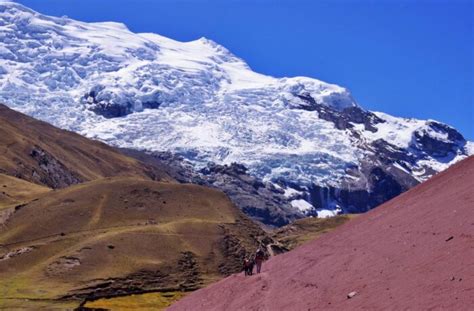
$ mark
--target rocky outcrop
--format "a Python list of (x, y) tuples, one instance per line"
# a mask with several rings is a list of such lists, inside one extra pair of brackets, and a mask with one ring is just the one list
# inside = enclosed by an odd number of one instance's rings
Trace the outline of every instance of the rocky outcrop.
[(283, 191), (274, 186), (272, 183), (264, 182), (258, 178), (249, 174), (246, 167), (240, 164), (234, 163), (230, 165), (219, 165), (211, 163), (206, 167), (197, 171), (181, 157), (167, 152), (162, 153), (158, 152), (147, 153), (140, 151), (128, 149), (119, 149), (124, 153), (148, 164), (156, 166), (162, 170), (166, 171), (171, 177), (182, 183), (193, 183), (219, 189), (228, 195), (232, 202), (244, 212), (255, 220), (263, 224), (271, 226), (282, 226), (296, 219), (304, 217), (304, 215), (293, 208), (290, 204), (289, 200), (283, 195)]
[(87, 108), (97, 114), (103, 116), (107, 118), (113, 118), (125, 116), (133, 111), (132, 108), (133, 108), (131, 104), (127, 104), (111, 102), (103, 99), (102, 100), (98, 98), (98, 91), (100, 91), (104, 88), (97, 87), (86, 94), (85, 94), (82, 100)]
[[(436, 172), (428, 166), (416, 172), (417, 162), (424, 157), (448, 157), (449, 162), (466, 143), (461, 134), (449, 127), (436, 122), (430, 122), (426, 135), (415, 135), (409, 151), (380, 139), (370, 142), (361, 141), (360, 148), (369, 154), (359, 165), (346, 168), (346, 177), (337, 186), (315, 183), (303, 184), (280, 178), (271, 182), (265, 182), (249, 173), (246, 167), (240, 164), (222, 165), (211, 163), (197, 172), (191, 164), (181, 157), (168, 152), (158, 152), (148, 153), (132, 150), (123, 150), (126, 154), (145, 162), (159, 167), (180, 182), (204, 185), (219, 189), (226, 193), (235, 205), (252, 218), (266, 225), (279, 227), (287, 224), (293, 220), (308, 216), (317, 216), (320, 209), (339, 210), (343, 213), (360, 213), (368, 211), (408, 190)], [(347, 108), (339, 112), (318, 104), (310, 98), (306, 98), (309, 105), (301, 109), (315, 109), (323, 116), (335, 121), (335, 125), (350, 131), (357, 139), (357, 132), (352, 123), (364, 124), (365, 129), (373, 128), (377, 123), (385, 122), (372, 113), (364, 111), (357, 107)], [(306, 200), (316, 208), (303, 212), (291, 206), (291, 200)], [(445, 142), (429, 135), (431, 130), (447, 137)], [(284, 196), (284, 189), (289, 188), (296, 190), (295, 194)]]
[(322, 103), (318, 103), (309, 93), (304, 93), (302, 94), (295, 94), (295, 96), (301, 99), (303, 104), (297, 107), (297, 108), (309, 111), (316, 111), (321, 119), (332, 122), (336, 128), (340, 130), (351, 129), (354, 127), (351, 123), (364, 124), (365, 130), (376, 132), (375, 124), (384, 122), (384, 121), (371, 112), (363, 109), (358, 106), (347, 107), (341, 110), (336, 109)]
[(412, 144), (413, 148), (420, 152), (424, 152), (430, 156), (438, 158), (451, 157), (455, 154), (458, 149), (464, 147), (466, 143), (466, 141), (462, 135), (453, 128), (447, 125), (433, 121), (429, 121), (427, 124), (427, 128), (416, 131), (413, 136)]
[(303, 216), (292, 208), (287, 198), (283, 196), (283, 191), (277, 188), (271, 183), (266, 183), (255, 177), (250, 175), (244, 165), (234, 163), (230, 165), (217, 165), (212, 163), (200, 171), (208, 185), (219, 189), (226, 193), (233, 202), (243, 211), (256, 220), (269, 225), (280, 226), (284, 225), (295, 219)]
[[(39, 169), (31, 168), (31, 178), (38, 183), (43, 184), (55, 189), (58, 188), (63, 188), (75, 184), (81, 183), (83, 180), (74, 172), (70, 170), (53, 156), (38, 146), (34, 146), (30, 152), (30, 156), (37, 161)], [(23, 176), (16, 176), (21, 178)]]

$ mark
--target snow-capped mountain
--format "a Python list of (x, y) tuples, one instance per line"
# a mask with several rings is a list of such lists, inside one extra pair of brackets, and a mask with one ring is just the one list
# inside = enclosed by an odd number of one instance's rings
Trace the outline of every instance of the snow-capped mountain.
[(169, 151), (185, 158), (197, 169), (203, 169), (211, 162), (221, 165), (240, 164), (247, 168), (250, 175), (272, 184), (273, 190), (285, 196), (297, 212), (311, 215), (332, 213), (337, 210), (348, 212), (366, 211), (474, 152), (474, 146), (452, 127), (435, 121), (398, 118), (382, 113), (368, 111), (359, 106), (345, 88), (306, 77), (276, 78), (256, 73), (242, 60), (223, 47), (205, 38), (189, 42), (179, 42), (155, 34), (133, 33), (122, 24), (110, 22), (86, 23), (63, 17), (44, 16), (17, 3), (0, 3), (0, 101), (15, 109), (58, 126), (120, 147), (152, 151)]

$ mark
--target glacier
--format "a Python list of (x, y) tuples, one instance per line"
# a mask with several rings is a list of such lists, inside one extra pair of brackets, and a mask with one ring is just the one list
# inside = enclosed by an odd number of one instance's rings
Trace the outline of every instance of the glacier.
[(357, 189), (372, 191), (374, 181), (369, 181), (367, 175), (372, 173), (374, 163), (383, 168), (383, 178), (414, 178), (402, 184), (401, 190), (426, 179), (457, 161), (474, 153), (474, 144), (467, 141), (450, 126), (431, 120), (404, 119), (362, 109), (346, 88), (307, 77), (276, 78), (254, 72), (244, 61), (220, 45), (206, 38), (188, 42), (179, 42), (153, 33), (132, 33), (125, 25), (113, 22), (87, 23), (64, 17), (46, 16), (14, 2), (0, 2), (0, 101), (17, 110), (54, 125), (115, 146), (148, 151), (169, 151), (180, 155), (199, 170), (209, 163), (228, 165), (238, 162), (248, 168), (250, 174), (293, 193), (289, 199), (295, 207), (308, 214), (317, 214), (317, 210), (342, 208), (346, 212), (354, 211), (340, 197), (340, 190)]

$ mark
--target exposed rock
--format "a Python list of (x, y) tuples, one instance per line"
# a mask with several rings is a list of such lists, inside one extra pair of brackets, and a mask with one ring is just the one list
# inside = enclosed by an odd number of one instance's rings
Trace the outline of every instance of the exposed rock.
[(65, 187), (82, 182), (81, 178), (75, 173), (70, 170), (66, 167), (59, 161), (55, 157), (48, 153), (44, 150), (37, 146), (34, 146), (30, 152), (30, 156), (37, 161), (39, 165), (40, 171), (33, 170), (31, 174), (34, 180), (35, 180), (39, 183), (47, 185), (52, 188), (61, 188)]
[(57, 276), (68, 272), (74, 268), (75, 267), (81, 265), (80, 259), (75, 257), (66, 256), (60, 258), (49, 265), (46, 269), (46, 274), (49, 276)]
[(317, 111), (320, 118), (327, 121), (334, 123), (335, 127), (340, 130), (351, 129), (354, 127), (351, 123), (364, 124), (365, 129), (374, 132), (376, 131), (375, 124), (384, 122), (384, 120), (380, 119), (372, 112), (364, 110), (357, 106), (347, 107), (340, 111), (322, 103), (317, 103), (315, 99), (308, 93), (295, 95), (302, 100), (304, 104), (298, 107), (298, 108), (310, 111)]
[(358, 292), (355, 291), (351, 292), (347, 294), (347, 298), (350, 299), (357, 295), (357, 293)]
[(34, 251), (34, 247), (24, 247), (10, 251), (5, 252), (7, 253), (0, 253), (0, 261), (7, 260), (21, 255), (32, 251), (33, 249)]
[(454, 156), (459, 148), (462, 148), (466, 143), (464, 137), (454, 129), (444, 124), (433, 121), (428, 121), (426, 129), (415, 131), (412, 143), (412, 147), (433, 157), (440, 158)]
[(243, 211), (254, 219), (266, 225), (275, 226), (282, 226), (294, 220), (305, 216), (291, 207), (288, 200), (283, 194), (282, 190), (276, 188), (273, 184), (263, 182), (256, 177), (249, 175), (245, 166), (240, 164), (234, 163), (230, 165), (219, 165), (211, 163), (206, 167), (197, 171), (181, 157), (168, 152), (160, 153), (159, 152), (147, 153), (141, 151), (126, 149), (119, 149), (124, 153), (148, 164), (156, 166), (165, 171), (172, 177), (178, 181), (184, 183), (193, 183), (219, 189), (228, 195), (232, 202)]

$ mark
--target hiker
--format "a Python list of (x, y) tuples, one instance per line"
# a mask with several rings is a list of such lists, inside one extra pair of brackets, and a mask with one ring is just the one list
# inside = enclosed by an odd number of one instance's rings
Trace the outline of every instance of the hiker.
[(250, 258), (245, 258), (244, 261), (243, 269), (244, 269), (245, 276), (251, 276), (253, 274), (254, 260)]
[(257, 274), (259, 274), (261, 270), (262, 264), (264, 260), (265, 255), (262, 249), (260, 248), (258, 248), (255, 255), (255, 262), (257, 270)]

